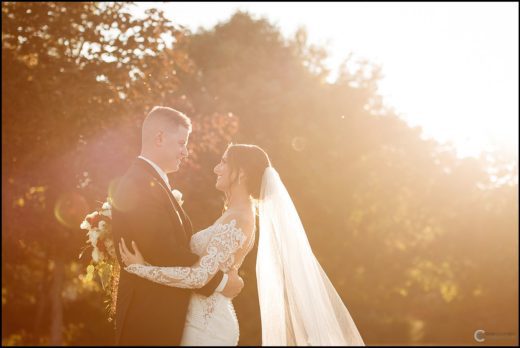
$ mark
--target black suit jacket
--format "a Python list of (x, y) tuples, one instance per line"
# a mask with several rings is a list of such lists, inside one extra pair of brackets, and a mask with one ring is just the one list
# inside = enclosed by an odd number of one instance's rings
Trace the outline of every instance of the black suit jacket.
[[(190, 251), (189, 243), (192, 233), (191, 222), (162, 179), (153, 167), (143, 159), (136, 159), (125, 175), (121, 179), (113, 195), (112, 224), (114, 239), (117, 244), (122, 236), (131, 250), (131, 240), (135, 241), (146, 261), (155, 266), (192, 266), (200, 258)], [(207, 285), (200, 289), (191, 290), (171, 287), (152, 282), (129, 273), (122, 269), (120, 273), (116, 307), (116, 344), (127, 345), (180, 345), (191, 293), (193, 290), (208, 297), (222, 280), (223, 273), (219, 272)], [(124, 267), (117, 246), (116, 249), (118, 261)]]

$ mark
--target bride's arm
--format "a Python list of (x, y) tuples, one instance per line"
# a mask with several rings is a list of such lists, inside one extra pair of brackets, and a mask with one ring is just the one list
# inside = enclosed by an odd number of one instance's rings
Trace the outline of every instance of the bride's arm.
[(241, 248), (246, 238), (241, 229), (236, 226), (236, 219), (229, 218), (215, 226), (215, 230), (209, 242), (204, 255), (191, 267), (161, 267), (146, 265), (135, 244), (132, 245), (137, 254), (135, 256), (127, 249), (125, 244), (120, 244), (120, 250), (123, 260), (127, 266), (125, 270), (136, 275), (157, 283), (173, 287), (184, 288), (201, 288), (210, 281), (220, 268), (227, 270), (234, 262), (234, 255), (237, 250)]

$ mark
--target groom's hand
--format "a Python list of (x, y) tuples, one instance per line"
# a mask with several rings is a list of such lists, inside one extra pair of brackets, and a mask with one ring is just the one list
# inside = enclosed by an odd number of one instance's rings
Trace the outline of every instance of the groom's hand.
[(234, 269), (227, 273), (228, 275), (228, 280), (225, 287), (222, 291), (223, 295), (229, 298), (233, 298), (237, 296), (242, 290), (244, 283), (241, 277), (239, 276), (237, 271)]

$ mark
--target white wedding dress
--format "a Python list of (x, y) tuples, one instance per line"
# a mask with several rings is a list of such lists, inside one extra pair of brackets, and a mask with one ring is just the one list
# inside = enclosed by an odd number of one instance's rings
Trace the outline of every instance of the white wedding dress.
[[(191, 267), (159, 267), (148, 265), (133, 264), (124, 268), (129, 272), (157, 283), (178, 288), (199, 288), (205, 285), (219, 270), (227, 272), (234, 268), (238, 270), (248, 252), (250, 251), (254, 243), (254, 233), (248, 238), (237, 225), (236, 219), (232, 219), (228, 222), (217, 222), (213, 225), (194, 234), (191, 239), (190, 244), (191, 251), (201, 257), (198, 263)], [(219, 292), (215, 292), (208, 297), (193, 293), (190, 300), (181, 346), (238, 346), (239, 332), (239, 325), (231, 299), (224, 296)]]

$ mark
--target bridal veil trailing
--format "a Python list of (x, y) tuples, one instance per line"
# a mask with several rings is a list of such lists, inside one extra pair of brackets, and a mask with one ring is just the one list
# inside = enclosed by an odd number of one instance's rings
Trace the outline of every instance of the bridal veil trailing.
[(262, 345), (365, 345), (353, 320), (343, 302), (312, 252), (301, 221), (290, 197), (276, 170), (272, 167), (267, 167), (263, 174), (259, 208), (259, 241), (256, 268), (262, 330)]

